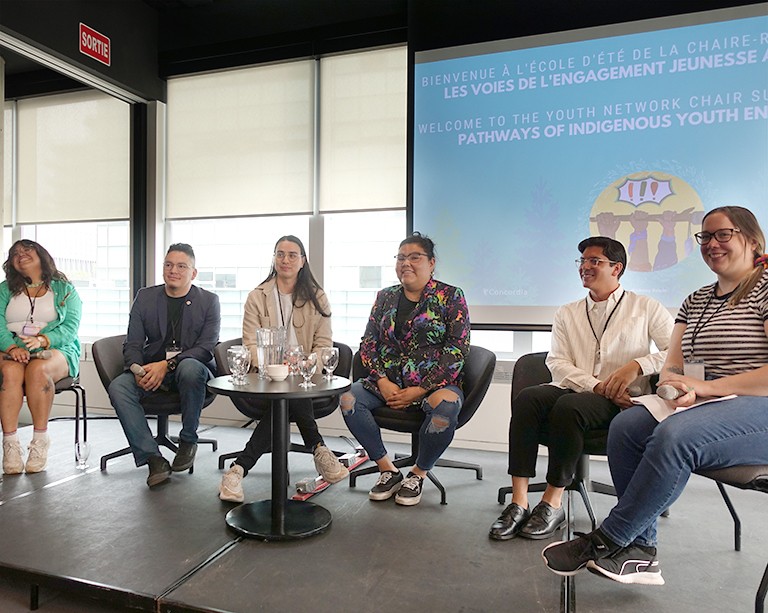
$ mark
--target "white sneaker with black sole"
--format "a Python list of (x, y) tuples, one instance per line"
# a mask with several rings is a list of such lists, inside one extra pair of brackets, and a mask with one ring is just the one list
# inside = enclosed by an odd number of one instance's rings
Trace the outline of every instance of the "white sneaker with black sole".
[(380, 474), (375, 486), (369, 492), (369, 499), (377, 501), (387, 500), (397, 493), (404, 481), (404, 478), (401, 472), (385, 471)]
[(423, 485), (423, 478), (411, 473), (410, 472), (403, 482), (395, 498), (395, 502), (400, 505), (411, 506), (418, 504), (420, 502)]
[(588, 561), (587, 568), (590, 572), (624, 584), (655, 585), (665, 585), (656, 555), (656, 547), (645, 547), (633, 544), (619, 550), (610, 556), (596, 560)]

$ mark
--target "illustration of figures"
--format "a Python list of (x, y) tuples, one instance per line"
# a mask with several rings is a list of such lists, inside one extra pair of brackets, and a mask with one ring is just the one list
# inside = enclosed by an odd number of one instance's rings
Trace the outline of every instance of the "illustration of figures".
[(633, 232), (630, 235), (630, 241), (628, 251), (629, 258), (628, 267), (629, 270), (641, 272), (647, 272), (652, 270), (649, 257), (648, 236), (647, 230), (649, 221), (647, 212), (636, 210), (628, 217), (633, 228)]
[(671, 267), (678, 262), (675, 232), (678, 217), (676, 212), (672, 210), (666, 210), (661, 213), (661, 218), (658, 220), (662, 227), (662, 233), (659, 240), (656, 256), (654, 261), (653, 270), (660, 270)]
[(621, 219), (611, 212), (602, 212), (597, 214), (595, 219), (598, 225), (598, 235), (608, 237), (614, 239), (616, 238), (616, 233), (621, 223)]

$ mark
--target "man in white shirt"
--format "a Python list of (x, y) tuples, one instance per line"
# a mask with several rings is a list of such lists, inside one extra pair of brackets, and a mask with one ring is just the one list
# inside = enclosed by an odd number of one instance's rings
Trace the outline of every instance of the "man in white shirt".
[[(667, 309), (656, 300), (624, 290), (619, 283), (627, 262), (625, 247), (616, 240), (605, 237), (592, 237), (579, 242), (578, 249), (581, 255), (577, 262), (583, 286), (589, 291), (586, 298), (560, 307), (554, 316), (551, 345), (546, 362), (552, 374), (552, 384), (526, 388), (515, 398), (509, 436), (509, 473), (512, 477), (513, 494), (511, 503), (491, 527), (489, 537), (496, 540), (507, 540), (518, 536), (533, 539), (549, 538), (566, 523), (561, 495), (572, 480), (576, 465), (583, 449), (584, 433), (592, 429), (606, 429), (615, 415), (631, 404), (629, 389), (636, 395), (649, 392), (648, 376), (659, 372), (664, 362), (674, 321)], [(528, 479), (534, 476), (541, 430), (549, 432), (549, 459), (546, 479), (547, 486), (540, 503), (531, 511), (528, 504)], [(660, 351), (651, 354), (652, 341)]]

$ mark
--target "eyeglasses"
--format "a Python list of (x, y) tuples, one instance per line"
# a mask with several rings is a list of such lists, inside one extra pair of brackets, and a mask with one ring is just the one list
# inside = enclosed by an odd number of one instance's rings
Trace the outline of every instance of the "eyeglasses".
[(34, 250), (34, 245), (31, 243), (20, 242), (10, 255), (11, 258), (19, 256), (22, 253), (28, 253)]
[(607, 263), (611, 265), (617, 264), (618, 262), (602, 259), (595, 257), (588, 258), (580, 258), (575, 260), (576, 265), (580, 268), (586, 264), (588, 264), (592, 267), (599, 267), (603, 263)]
[(407, 255), (401, 254), (394, 255), (394, 257), (398, 263), (404, 263), (407, 259), (411, 263), (415, 263), (419, 261), (421, 257), (430, 257), (425, 253), (411, 253)]
[(724, 229), (719, 229), (714, 232), (703, 232), (695, 233), (694, 235), (699, 245), (705, 245), (709, 243), (713, 237), (715, 238), (718, 243), (723, 243), (728, 242), (732, 239), (734, 232), (740, 232), (739, 228), (722, 228)]
[(163, 266), (166, 271), (171, 271), (175, 268), (181, 273), (185, 272), (191, 268), (188, 264), (184, 263), (179, 263), (175, 264), (172, 262), (164, 262)]
[(278, 251), (274, 253), (275, 259), (282, 260), (288, 259), (290, 262), (294, 262), (302, 257), (300, 253), (296, 252), (288, 252)]

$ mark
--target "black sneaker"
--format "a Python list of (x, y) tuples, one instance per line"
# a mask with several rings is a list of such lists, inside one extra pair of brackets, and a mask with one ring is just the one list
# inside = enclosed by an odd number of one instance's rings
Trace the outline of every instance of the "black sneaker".
[(177, 472), (182, 472), (189, 469), (193, 466), (197, 448), (197, 444), (188, 442), (180, 441), (178, 450), (172, 464), (172, 471)]
[(626, 584), (655, 585), (664, 585), (665, 582), (661, 574), (661, 570), (656, 555), (656, 548), (632, 544), (602, 559), (589, 561), (586, 566), (590, 572)]
[(385, 471), (380, 474), (376, 483), (369, 493), (369, 499), (377, 501), (386, 500), (393, 496), (400, 488), (404, 480), (403, 473), (390, 471)]
[(151, 487), (155, 486), (169, 479), (171, 475), (171, 466), (165, 458), (161, 456), (152, 456), (148, 459), (149, 475), (147, 479), (147, 485)]
[(588, 534), (576, 532), (577, 538), (569, 541), (554, 542), (543, 549), (542, 556), (548, 568), (558, 575), (565, 576), (573, 575), (586, 566), (588, 562), (607, 557), (621, 548), (608, 539), (599, 528)]
[(418, 504), (420, 501), (423, 484), (423, 478), (418, 476), (411, 472), (409, 472), (398, 491), (395, 499), (395, 503), (406, 506), (412, 506)]

